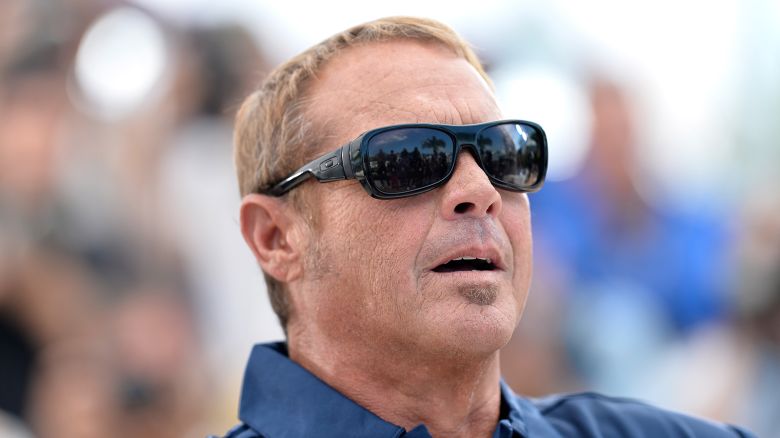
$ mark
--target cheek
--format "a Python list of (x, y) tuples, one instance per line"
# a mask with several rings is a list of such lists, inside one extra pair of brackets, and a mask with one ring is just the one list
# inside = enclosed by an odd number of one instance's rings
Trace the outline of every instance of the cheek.
[(532, 267), (532, 241), (529, 200), (525, 194), (512, 194), (505, 198), (503, 203), (504, 207), (501, 217), (501, 221), (509, 239), (513, 252), (513, 263), (514, 269), (513, 278), (516, 285), (521, 288), (519, 292), (525, 293), (527, 287), (530, 283)]
[(321, 237), (320, 243), (321, 251), (320, 257), (334, 272), (338, 272), (342, 287), (348, 284), (351, 289), (376, 305), (376, 301), (387, 301), (386, 296), (397, 296), (392, 292), (414, 280), (413, 269), (420, 242), (424, 242), (424, 235), (430, 227), (430, 213), (421, 212), (419, 206), (411, 202), (377, 200), (370, 197), (357, 186), (357, 193), (344, 191), (337, 193), (339, 200), (329, 204), (340, 207), (322, 212), (320, 221)]

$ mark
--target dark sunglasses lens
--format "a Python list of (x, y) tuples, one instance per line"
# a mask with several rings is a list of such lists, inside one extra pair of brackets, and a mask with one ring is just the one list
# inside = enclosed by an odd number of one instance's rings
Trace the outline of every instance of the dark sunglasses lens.
[(401, 194), (428, 186), (442, 180), (447, 174), (452, 164), (454, 145), (450, 136), (444, 132), (428, 128), (399, 128), (379, 133), (369, 140), (366, 154), (368, 167), (367, 174), (376, 189), (386, 194)]
[(521, 190), (530, 188), (539, 183), (544, 174), (544, 136), (540, 130), (530, 125), (515, 123), (508, 123), (490, 127), (482, 131), (477, 140), (483, 164), (487, 173), (495, 179)]

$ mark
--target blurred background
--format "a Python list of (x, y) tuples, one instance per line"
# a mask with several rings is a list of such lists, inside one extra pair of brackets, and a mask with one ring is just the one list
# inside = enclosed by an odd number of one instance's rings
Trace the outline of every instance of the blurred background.
[(616, 0), (434, 1), (357, 2), (154, 0), (5, 0), (0, 2), (0, 437), (196, 437), (223, 432), (235, 423), (242, 372), (252, 344), (284, 337), (266, 297), (262, 276), (241, 238), (237, 218), (239, 199), (231, 158), (232, 118), (241, 101), (277, 63), (353, 24), (387, 15), (426, 15), (451, 25), (473, 44), (490, 72), (507, 116), (537, 121), (549, 132), (551, 166), (547, 186), (531, 198), (535, 239), (535, 277), (525, 317), (501, 358), (506, 380), (519, 392), (531, 396), (563, 391), (591, 390), (643, 399), (670, 408), (747, 426), (763, 437), (780, 437), (780, 159), (780, 3), (775, 0), (665, 0), (626, 2)]

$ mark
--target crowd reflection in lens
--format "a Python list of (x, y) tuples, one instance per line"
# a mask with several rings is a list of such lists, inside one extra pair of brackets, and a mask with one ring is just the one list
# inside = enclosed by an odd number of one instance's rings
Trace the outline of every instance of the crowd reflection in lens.
[(536, 183), (540, 176), (539, 160), (541, 152), (540, 146), (541, 141), (536, 140), (540, 133), (534, 128), (516, 124), (506, 124), (490, 127), (481, 132), (477, 140), (484, 168), (489, 175), (503, 182), (521, 186), (530, 186)]
[[(451, 164), (453, 147), (452, 139), (445, 133), (430, 129), (411, 128), (391, 131), (380, 134), (373, 138), (369, 147), (370, 161), (374, 184), (380, 190), (386, 193), (397, 193), (427, 186), (436, 182), (445, 176)], [(402, 148), (400, 152), (396, 152), (395, 148), (404, 145), (415, 145), (411, 151), (406, 147)]]

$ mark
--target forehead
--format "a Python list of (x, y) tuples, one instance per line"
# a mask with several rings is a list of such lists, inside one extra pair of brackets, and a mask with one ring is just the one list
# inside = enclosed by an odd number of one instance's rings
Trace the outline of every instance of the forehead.
[(408, 40), (373, 42), (349, 48), (328, 62), (309, 89), (307, 111), (317, 127), (328, 134), (329, 138), (324, 139), (322, 149), (333, 148), (369, 129), (397, 123), (435, 123), (458, 124), (477, 123), (500, 118), (500, 113), (488, 85), (471, 64), (442, 45)]

